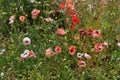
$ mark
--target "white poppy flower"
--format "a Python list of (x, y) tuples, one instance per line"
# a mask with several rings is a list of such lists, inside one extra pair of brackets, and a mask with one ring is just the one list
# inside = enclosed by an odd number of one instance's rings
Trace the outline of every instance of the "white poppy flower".
[(23, 39), (23, 44), (25, 45), (29, 45), (31, 42), (30, 38), (26, 37)]
[(27, 58), (29, 55), (30, 50), (29, 52), (29, 50), (25, 50), (24, 53), (23, 53), (19, 56), (22, 58)]
[(77, 57), (80, 58), (83, 56), (83, 53), (77, 53)]
[(117, 43), (117, 46), (120, 47), (120, 43)]

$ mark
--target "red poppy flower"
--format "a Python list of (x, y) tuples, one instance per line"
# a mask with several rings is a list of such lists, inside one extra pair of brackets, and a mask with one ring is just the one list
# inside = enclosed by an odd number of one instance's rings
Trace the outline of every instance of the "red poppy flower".
[(59, 7), (61, 9), (65, 8), (65, 3), (64, 2), (60, 4)]
[(75, 24), (79, 23), (80, 21), (80, 19), (78, 17), (74, 16), (73, 18), (72, 16), (72, 23)]
[(72, 55), (74, 55), (76, 51), (76, 47), (74, 46), (70, 46), (69, 50), (69, 54)]

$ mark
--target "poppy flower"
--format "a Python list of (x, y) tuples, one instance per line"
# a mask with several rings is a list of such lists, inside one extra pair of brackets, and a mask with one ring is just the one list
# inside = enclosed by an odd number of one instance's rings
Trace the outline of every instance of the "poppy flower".
[(31, 58), (31, 57), (36, 58), (36, 56), (34, 52), (32, 51), (34, 50), (30, 50), (29, 53), (28, 57)]
[(20, 56), (21, 59), (28, 58), (29, 53), (30, 51), (26, 49), (24, 52), (24, 54), (23, 52)]
[(86, 62), (81, 60), (80, 59), (77, 63), (78, 67), (82, 68), (83, 66), (83, 68), (86, 67)]
[(46, 57), (50, 58), (51, 57), (55, 54), (54, 53), (51, 48), (47, 48), (49, 49), (46, 49), (46, 54), (45, 52)]
[(87, 35), (92, 35), (92, 34), (94, 30), (91, 28), (89, 28), (86, 32)]
[(104, 46), (108, 46), (108, 42), (104, 41), (103, 44)]
[(64, 29), (60, 28), (57, 29), (57, 34), (60, 35), (65, 35), (65, 33)]
[(92, 36), (96, 38), (101, 36), (101, 30), (95, 30), (92, 32)]
[(25, 16), (20, 16), (19, 19), (21, 22), (25, 22)]
[(14, 22), (14, 20), (15, 16), (13, 16), (15, 15), (11, 16), (9, 20), (9, 24), (15, 23)]
[(120, 47), (120, 43), (118, 41), (117, 46)]
[(60, 3), (59, 8), (61, 9), (65, 8), (65, 3), (63, 2), (64, 3)]
[(72, 0), (66, 0), (66, 6), (67, 8), (71, 8), (72, 10), (73, 6)]
[(87, 32), (83, 29), (79, 29), (79, 34), (81, 35), (85, 35), (86, 33)]
[(104, 45), (101, 43), (97, 43), (99, 44), (95, 44), (94, 47), (95, 52), (100, 52), (104, 49)]
[(85, 53), (84, 52), (84, 57), (88, 60), (90, 60), (92, 58), (89, 54)]
[(57, 54), (61, 54), (62, 52), (60, 47), (58, 46), (55, 47), (55, 51)]
[(29, 45), (31, 42), (30, 38), (26, 37), (23, 39), (23, 44), (25, 45)]
[(80, 21), (81, 20), (77, 17), (76, 16), (72, 17), (72, 23), (74, 24), (78, 24)]
[(50, 18), (45, 18), (43, 19), (47, 22), (52, 22), (54, 20)]
[(36, 19), (39, 14), (40, 14), (40, 10), (39, 9), (35, 9), (30, 13), (32, 14), (32, 18), (35, 19)]
[(77, 53), (77, 57), (80, 58), (83, 56), (83, 53)]
[(76, 10), (72, 9), (71, 11), (70, 9), (70, 16), (77, 16), (77, 14)]
[(74, 46), (70, 46), (69, 50), (69, 54), (72, 55), (74, 55), (76, 51), (76, 47)]

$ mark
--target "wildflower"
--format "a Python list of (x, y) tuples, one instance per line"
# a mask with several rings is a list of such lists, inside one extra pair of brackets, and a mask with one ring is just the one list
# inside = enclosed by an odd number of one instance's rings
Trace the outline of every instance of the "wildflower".
[(4, 77), (4, 73), (2, 71), (0, 76), (3, 77)]
[(120, 43), (118, 41), (117, 46), (120, 47)]
[(77, 16), (77, 14), (76, 10), (72, 9), (71, 11), (70, 9), (70, 16)]
[(93, 31), (92, 27), (91, 29), (90, 27), (86, 32), (87, 35), (92, 35)]
[(31, 57), (36, 58), (36, 56), (34, 52), (32, 51), (34, 50), (30, 50), (29, 53), (28, 57), (31, 58)]
[(51, 48), (47, 48), (49, 49), (46, 49), (46, 54), (45, 52), (46, 57), (50, 58), (51, 57), (55, 54), (54, 53)]
[(108, 42), (104, 41), (103, 44), (104, 46), (108, 46)]
[(23, 52), (20, 56), (21, 59), (28, 58), (29, 54), (30, 51), (26, 49), (24, 52), (24, 54)]
[(77, 57), (80, 58), (83, 56), (83, 53), (77, 53)]
[(2, 52), (1, 50), (0, 55), (4, 54), (5, 50), (6, 49), (2, 49)]
[(92, 36), (95, 37), (100, 37), (101, 35), (101, 30), (95, 30), (92, 32)]
[(87, 60), (90, 60), (92, 58), (89, 54), (85, 53), (84, 56)]
[(79, 60), (77, 63), (78, 67), (83, 68), (81, 67), (86, 67), (86, 65), (85, 61)]
[(64, 3), (60, 3), (59, 8), (61, 9), (65, 8), (65, 3), (63, 2)]
[(9, 20), (9, 24), (15, 23), (14, 22), (14, 20), (15, 16), (13, 16), (15, 15), (11, 16)]
[(34, 0), (30, 0), (31, 3), (34, 3), (36, 1)]
[(72, 16), (72, 23), (75, 24), (79, 23), (80, 21), (80, 19), (78, 17), (74, 16), (73, 18)]
[(64, 29), (60, 28), (57, 29), (57, 34), (60, 35), (65, 35), (65, 33)]
[(76, 47), (74, 46), (70, 46), (69, 50), (69, 54), (72, 55), (74, 55), (76, 51)]
[(72, 0), (66, 0), (66, 7), (69, 8), (73, 8)]
[(35, 9), (30, 13), (32, 14), (32, 18), (35, 19), (36, 19), (39, 14), (40, 14), (40, 10), (39, 9)]
[(25, 16), (20, 16), (19, 19), (21, 22), (25, 22)]
[(5, 73), (1, 72), (0, 76), (3, 80), (4, 76), (4, 74)]
[(83, 29), (79, 29), (79, 34), (81, 35), (85, 35), (86, 33), (87, 32)]
[(62, 52), (60, 47), (58, 46), (55, 47), (55, 51), (57, 54), (61, 54)]
[(23, 39), (23, 44), (25, 45), (29, 45), (31, 42), (30, 38), (26, 37)]
[(54, 20), (50, 18), (45, 18), (43, 19), (47, 22), (52, 22)]
[(101, 52), (104, 48), (103, 44), (101, 43), (97, 43), (99, 44), (95, 44), (94, 47), (95, 52)]

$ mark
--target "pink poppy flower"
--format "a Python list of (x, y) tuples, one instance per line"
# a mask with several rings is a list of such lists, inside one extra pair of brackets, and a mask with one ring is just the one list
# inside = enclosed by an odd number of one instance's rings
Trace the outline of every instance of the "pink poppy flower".
[(70, 46), (69, 50), (69, 54), (72, 55), (74, 55), (76, 51), (76, 47), (74, 46)]
[(20, 16), (19, 19), (21, 22), (25, 22), (25, 16)]
[(61, 54), (62, 52), (60, 47), (58, 46), (55, 47), (55, 51), (57, 54)]
[(85, 53), (84, 56), (87, 60), (90, 60), (92, 58), (89, 54)]
[(92, 34), (94, 30), (91, 28), (89, 28), (86, 32), (87, 35), (92, 35)]
[(35, 19), (36, 19), (39, 14), (40, 14), (40, 10), (39, 9), (35, 9), (30, 13), (32, 14), (32, 18)]
[(72, 9), (70, 12), (70, 16), (77, 16), (77, 14), (76, 10)]
[(108, 42), (104, 41), (103, 44), (104, 46), (108, 46)]
[(9, 24), (15, 23), (14, 22), (14, 20), (15, 16), (13, 16), (15, 15), (11, 16), (9, 20)]
[(95, 37), (100, 37), (101, 35), (101, 30), (95, 30), (92, 32), (92, 36)]
[(86, 33), (87, 32), (83, 29), (79, 29), (79, 34), (81, 35), (85, 35)]
[(73, 6), (72, 0), (66, 0), (66, 6), (67, 8), (71, 8), (72, 10)]
[(31, 58), (31, 57), (36, 58), (36, 56), (34, 52), (32, 51), (34, 50), (30, 50), (29, 53), (28, 57)]
[(83, 68), (81, 67), (86, 67), (86, 62), (81, 60), (80, 59), (77, 63), (78, 67)]
[(46, 54), (45, 52), (46, 57), (50, 58), (51, 57), (55, 54), (54, 53), (51, 48), (47, 48), (49, 49), (46, 49)]
[(104, 49), (104, 45), (101, 43), (97, 43), (99, 44), (95, 44), (94, 47), (95, 52), (100, 52)]
[(57, 29), (57, 34), (60, 35), (65, 35), (65, 33), (64, 29), (60, 28)]

